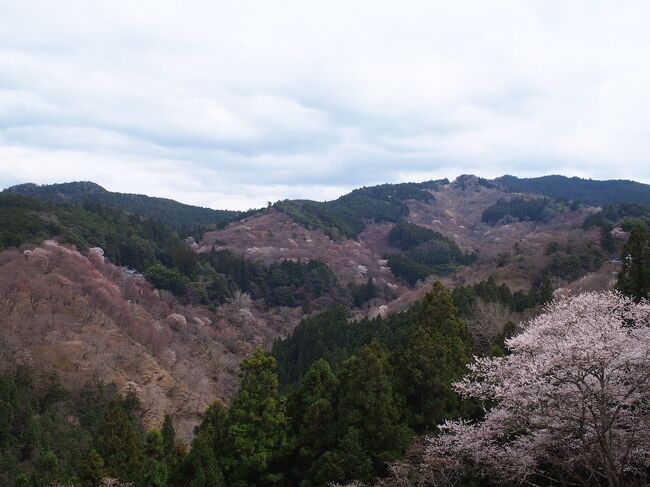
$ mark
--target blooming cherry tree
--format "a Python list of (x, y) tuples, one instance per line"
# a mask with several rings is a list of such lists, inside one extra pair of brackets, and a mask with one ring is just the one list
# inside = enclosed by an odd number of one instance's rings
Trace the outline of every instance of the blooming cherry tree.
[(544, 313), (525, 325), (522, 332), (505, 343), (511, 354), (504, 357), (476, 359), (466, 377), (454, 386), (464, 398), (478, 400), (486, 411), (483, 419), (477, 422), (453, 421), (441, 425), (442, 434), (428, 439), (427, 456), (430, 469), (445, 467), (461, 468), (469, 463), (483, 475), (505, 483), (623, 486), (644, 482), (650, 459), (650, 305), (644, 301), (637, 303), (614, 292), (583, 294), (551, 304)]

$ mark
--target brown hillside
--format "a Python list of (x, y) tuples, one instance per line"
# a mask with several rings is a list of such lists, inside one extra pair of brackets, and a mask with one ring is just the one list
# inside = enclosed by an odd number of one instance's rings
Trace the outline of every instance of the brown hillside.
[(236, 373), (239, 361), (257, 346), (266, 348), (275, 337), (286, 334), (299, 317), (284, 309), (263, 315), (244, 295), (214, 312), (180, 304), (167, 292), (154, 290), (143, 278), (106, 262), (96, 255), (85, 256), (71, 248), (47, 240), (40, 246), (20, 251), (5, 251), (0, 253), (0, 361), (0, 368), (12, 368), (21, 363), (30, 364), (37, 373), (57, 373), (66, 389), (77, 390), (87, 381), (115, 382), (122, 392), (129, 384), (135, 387), (147, 411), (144, 419), (146, 426), (160, 426), (165, 413), (173, 413), (182, 435), (188, 436), (200, 413), (216, 398), (227, 400), (237, 388)]

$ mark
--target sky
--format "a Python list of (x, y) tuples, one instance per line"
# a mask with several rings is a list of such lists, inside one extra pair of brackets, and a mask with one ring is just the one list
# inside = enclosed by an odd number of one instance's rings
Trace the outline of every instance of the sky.
[(214, 208), (248, 209), (286, 198), (332, 199), (356, 187), (387, 182), (420, 181), (473, 173), (481, 176), (562, 174), (601, 179), (630, 179), (650, 183), (650, 1), (484, 1), (248, 0), (199, 2), (67, 0), (63, 2), (0, 0), (0, 188), (23, 182), (47, 183), (91, 180), (113, 191), (149, 194)]

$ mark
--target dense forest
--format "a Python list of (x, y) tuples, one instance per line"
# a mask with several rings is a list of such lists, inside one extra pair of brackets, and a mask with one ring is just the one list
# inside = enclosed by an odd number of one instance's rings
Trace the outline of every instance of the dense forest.
[(650, 185), (627, 180), (611, 180), (603, 181), (555, 175), (533, 178), (518, 178), (514, 176), (504, 176), (496, 178), (492, 182), (510, 192), (523, 193), (534, 193), (543, 195), (554, 199), (579, 201), (596, 206), (623, 203), (650, 205)]
[[(108, 478), (114, 487), (320, 486), (358, 482), (382, 485), (487, 485), (528, 482), (537, 485), (601, 485), (635, 485), (645, 478), (643, 464), (626, 455), (623, 440), (646, 449), (647, 360), (647, 299), (650, 295), (650, 240), (648, 207), (626, 204), (608, 205), (586, 219), (583, 228), (601, 227), (603, 241), (551, 241), (544, 251), (547, 265), (528, 288), (514, 290), (490, 277), (449, 290), (437, 281), (421, 299), (399, 313), (354, 320), (352, 307), (395, 296), (389, 286), (378, 286), (372, 277), (342, 286), (328, 265), (318, 260), (281, 260), (268, 264), (248, 260), (226, 249), (196, 254), (174, 229), (167, 228), (153, 217), (90, 200), (66, 201), (7, 193), (0, 195), (0, 250), (54, 237), (83, 249), (100, 246), (111, 261), (142, 273), (156, 288), (169, 290), (184, 302), (215, 307), (241, 292), (269, 306), (301, 307), (307, 314), (287, 338), (276, 340), (268, 354), (256, 349), (239, 367), (240, 388), (227, 404), (216, 400), (202, 415), (189, 445), (176, 436), (173, 416), (166, 416), (160, 429), (146, 429), (142, 421), (147, 408), (132, 387), (120, 395), (115, 385), (89, 381), (79, 392), (68, 392), (54, 368), (49, 374), (21, 365), (0, 374), (0, 484), (12, 487), (97, 486)], [(432, 201), (436, 182), (363, 188), (330, 203), (282, 202), (275, 205), (305, 225), (326, 230), (334, 237), (357, 236), (370, 220), (395, 223), (386, 240), (395, 252), (385, 256), (393, 273), (412, 285), (432, 274), (446, 274), (477, 259), (441, 233), (404, 221), (407, 200)], [(615, 387), (635, 387), (608, 399), (607, 418), (583, 418), (582, 424), (618, 425), (610, 445), (600, 444), (571, 422), (572, 412), (585, 410), (589, 394), (577, 398), (566, 392), (573, 379), (582, 380), (594, 370), (593, 359), (604, 370), (612, 364), (625, 372)], [(596, 269), (620, 247), (606, 240), (616, 225), (630, 233), (622, 252), (615, 294), (583, 294), (570, 301), (553, 301), (555, 277), (570, 281)], [(487, 208), (485, 222), (546, 219), (549, 199), (512, 199)], [(549, 419), (549, 404), (567, 415)], [(619, 459), (614, 467), (603, 460), (605, 454)], [(516, 324), (524, 317), (533, 319), (523, 327)], [(609, 410), (624, 411), (623, 421)], [(606, 333), (608, 347), (598, 345)]]
[(388, 238), (391, 245), (402, 250), (402, 254), (389, 254), (384, 256), (393, 274), (412, 285), (432, 274), (442, 275), (451, 274), (457, 266), (470, 264), (476, 260), (477, 256), (461, 250), (454, 241), (433, 230), (401, 220), (392, 228)]
[(290, 216), (297, 222), (309, 228), (321, 228), (333, 238), (345, 237), (349, 238), (356, 237), (365, 227), (367, 221), (382, 222), (397, 222), (408, 214), (407, 200), (412, 200), (430, 202), (436, 199), (428, 190), (435, 190), (447, 180), (417, 183), (387, 184), (357, 189), (333, 201), (327, 202), (318, 202), (303, 200), (288, 200), (277, 202), (274, 207)]
[(121, 209), (128, 213), (141, 215), (149, 219), (160, 222), (184, 236), (198, 233), (207, 225), (216, 225), (230, 221), (238, 216), (240, 212), (224, 210), (216, 210), (184, 204), (170, 199), (151, 197), (146, 195), (111, 192), (92, 182), (74, 182), (61, 184), (39, 185), (29, 183), (18, 185), (5, 189), (2, 193), (19, 194), (54, 203), (84, 203), (89, 202), (106, 204)]
[[(2, 478), (11, 485), (47, 486), (54, 479), (92, 486), (103, 476), (117, 477), (138, 486), (189, 485), (324, 485), (331, 481), (369, 480), (386, 474), (387, 462), (401, 458), (414, 435), (432, 430), (439, 421), (461, 414), (476, 414), (471, 407), (461, 405), (449, 385), (463, 373), (473, 351), (470, 333), (459, 318), (450, 293), (437, 283), (423, 301), (401, 315), (349, 326), (342, 308), (306, 320), (287, 342), (277, 342), (271, 357), (258, 351), (242, 363), (240, 390), (228, 408), (217, 401), (205, 412), (189, 450), (174, 439), (172, 419), (168, 417), (161, 431), (143, 431), (140, 421), (141, 404), (132, 392), (122, 399), (111, 386), (88, 384), (78, 397), (66, 395), (53, 376), (35, 386), (26, 367), (4, 374), (0, 383), (0, 403), (4, 411)], [(312, 348), (295, 347), (301, 336)], [(328, 345), (339, 350), (331, 354), (324, 353)], [(293, 350), (306, 356), (295, 361)], [(322, 336), (314, 335), (315, 328), (322, 329)], [(68, 442), (74, 442), (74, 449), (67, 448)]]
[(168, 290), (187, 301), (205, 304), (219, 304), (225, 302), (236, 291), (243, 291), (271, 306), (308, 306), (311, 300), (326, 295), (334, 302), (349, 302), (352, 298), (349, 293), (338, 285), (335, 277), (326, 264), (315, 260), (304, 262), (283, 261), (269, 266), (249, 261), (226, 250), (197, 255), (176, 233), (157, 221), (134, 214), (128, 214), (116, 208), (99, 203), (87, 202), (79, 204), (54, 204), (15, 194), (2, 194), (0, 198), (0, 249), (56, 237), (81, 249), (101, 247), (111, 262), (140, 271), (156, 287)]
[(515, 221), (540, 221), (548, 219), (550, 213), (548, 209), (550, 201), (547, 199), (526, 199), (517, 197), (509, 200), (500, 199), (497, 203), (485, 209), (482, 215), (482, 221), (489, 224), (504, 223), (509, 223)]

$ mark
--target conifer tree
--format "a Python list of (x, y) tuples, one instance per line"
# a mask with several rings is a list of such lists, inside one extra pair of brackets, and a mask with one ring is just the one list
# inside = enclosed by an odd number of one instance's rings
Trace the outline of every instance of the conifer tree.
[(278, 485), (284, 476), (274, 468), (274, 463), (281, 460), (288, 452), (289, 446), (286, 429), (285, 400), (278, 394), (278, 379), (275, 371), (276, 365), (275, 359), (264, 354), (258, 348), (250, 358), (242, 362), (240, 389), (230, 408), (227, 432), (229, 455), (227, 470), (228, 486), (265, 485)]
[(297, 477), (303, 479), (303, 485), (313, 485), (315, 472), (314, 468), (319, 457), (324, 453), (336, 446), (336, 431), (335, 427), (336, 403), (336, 390), (338, 386), (338, 381), (326, 360), (320, 358), (312, 365), (300, 384), (298, 389), (291, 399), (290, 410), (292, 414), (293, 429), (298, 448), (294, 471)]
[(644, 298), (648, 298), (650, 294), (650, 237), (644, 226), (640, 224), (636, 224), (633, 228), (627, 243), (625, 244), (621, 258), (622, 264), (622, 268), (619, 274), (616, 288), (624, 294), (632, 298), (637, 302)]
[(458, 399), (456, 395), (451, 389), (452, 382), (459, 379), (465, 371), (465, 365), (471, 360), (471, 337), (463, 322), (459, 319), (457, 308), (453, 305), (452, 296), (438, 281), (423, 299), (416, 320), (417, 325), (409, 337), (405, 349), (396, 353), (394, 360), (396, 364), (398, 390), (403, 395), (410, 413), (410, 422), (417, 431), (431, 430), (443, 418), (457, 413)]
[(110, 401), (100, 424), (95, 442), (97, 449), (104, 461), (107, 473), (123, 481), (136, 481), (142, 470), (142, 451), (138, 434), (117, 401)]
[(104, 462), (96, 449), (91, 449), (89, 453), (79, 465), (78, 476), (82, 486), (87, 487), (96, 487), (104, 476)]
[(216, 457), (210, 441), (205, 433), (199, 431), (196, 435), (192, 443), (190, 452), (182, 461), (173, 476), (170, 485), (176, 487), (223, 487), (227, 485), (224, 481), (222, 471)]
[(144, 462), (143, 477), (143, 483), (149, 487), (164, 487), (167, 483), (168, 471), (166, 463), (163, 461), (164, 457), (164, 446), (163, 437), (160, 431), (155, 429), (147, 432), (145, 436), (145, 440), (144, 445), (146, 457)]
[(163, 450), (165, 455), (169, 455), (174, 448), (175, 442), (175, 431), (173, 425), (172, 417), (169, 414), (165, 415), (163, 424), (161, 430), (163, 441)]
[[(342, 372), (338, 406), (337, 411), (339, 436), (343, 437), (351, 434), (352, 428), (359, 432), (360, 450), (368, 454), (372, 460), (374, 471), (378, 473), (384, 469), (386, 462), (394, 461), (404, 452), (410, 436), (407, 428), (401, 423), (399, 411), (393, 391), (387, 354), (376, 341), (362, 348), (359, 353), (346, 361)], [(358, 462), (364, 462), (361, 457)]]

